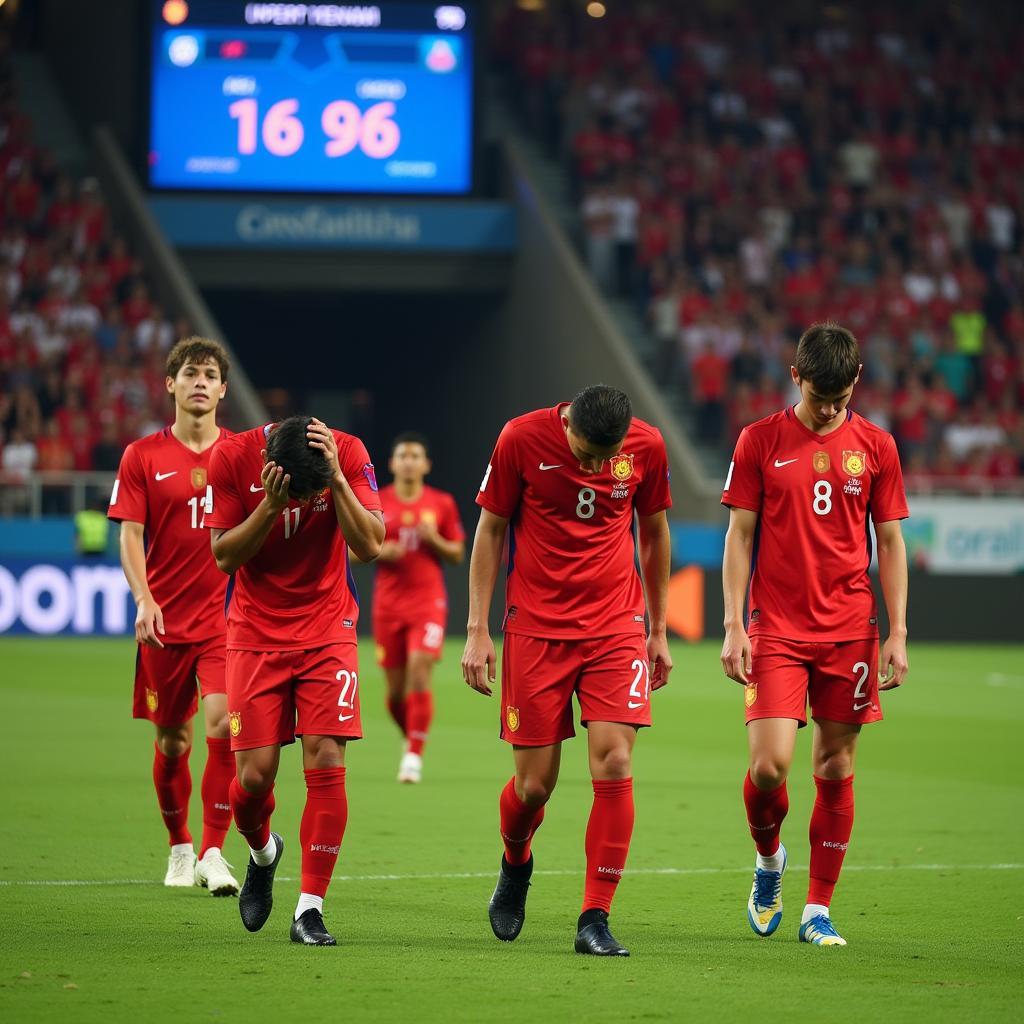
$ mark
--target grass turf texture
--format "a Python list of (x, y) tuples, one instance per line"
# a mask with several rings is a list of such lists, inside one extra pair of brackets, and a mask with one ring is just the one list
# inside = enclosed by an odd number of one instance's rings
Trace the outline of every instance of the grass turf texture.
[[(655, 729), (642, 733), (635, 757), (637, 829), (612, 919), (615, 934), (633, 950), (631, 960), (602, 961), (573, 955), (572, 942), (582, 886), (584, 828), (591, 798), (582, 737), (565, 745), (561, 781), (535, 845), (537, 867), (525, 931), (514, 944), (500, 944), (490, 933), (485, 910), (501, 852), (496, 827), (498, 793), (511, 771), (510, 751), (496, 738), (498, 703), (468, 691), (458, 674), (459, 642), (450, 642), (435, 680), (437, 715), (419, 788), (395, 784), (400, 739), (383, 711), (383, 680), (365, 643), (360, 691), (367, 739), (352, 746), (348, 758), (350, 823), (325, 913), (341, 947), (311, 950), (289, 944), (287, 933), (300, 873), (297, 831), (304, 790), (297, 748), (284, 751), (274, 826), (288, 841), (270, 921), (259, 935), (243, 931), (235, 901), (161, 886), (167, 846), (150, 781), (152, 728), (129, 720), (134, 646), (127, 641), (0, 639), (0, 689), (6, 732), (0, 751), (3, 844), (0, 877), (0, 1018), (7, 1021), (214, 1020), (543, 1020), (792, 1019), (796, 1013), (827, 1014), (829, 1020), (1017, 1019), (1022, 995), (1022, 813), (1019, 740), (1024, 709), (1024, 661), (1020, 648), (911, 646), (912, 681), (886, 700), (887, 722), (865, 730), (858, 765), (856, 828), (833, 910), (847, 949), (814, 949), (795, 941), (806, 881), (806, 828), (812, 798), (808, 733), (801, 734), (784, 837), (790, 852), (783, 928), (770, 940), (757, 939), (747, 926), (745, 906), (753, 857), (739, 794), (745, 755), (741, 689), (720, 675), (716, 645), (676, 646), (673, 684), (655, 696)], [(199, 842), (202, 740), (194, 750), (191, 824)], [(153, 880), (144, 884), (26, 885), (27, 880)], [(225, 853), (244, 872), (243, 842), (232, 832)]]

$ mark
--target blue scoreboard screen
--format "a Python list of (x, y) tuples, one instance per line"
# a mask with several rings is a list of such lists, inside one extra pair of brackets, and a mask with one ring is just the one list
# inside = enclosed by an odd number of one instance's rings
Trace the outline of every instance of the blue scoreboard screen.
[(151, 0), (152, 12), (148, 177), (151, 188), (171, 189), (404, 194), (463, 194), (471, 191), (473, 158), (474, 10), (471, 4), (397, 3), (346, 5), (319, 3), (248, 3), (237, 0)]

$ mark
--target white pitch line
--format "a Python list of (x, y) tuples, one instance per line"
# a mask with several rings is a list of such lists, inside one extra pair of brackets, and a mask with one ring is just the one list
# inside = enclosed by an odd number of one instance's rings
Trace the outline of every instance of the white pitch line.
[[(849, 865), (844, 867), (843, 872), (928, 871), (1004, 871), (1024, 869), (1023, 863), (995, 863), (991, 864), (907, 864), (885, 865)], [(492, 879), (495, 872), (479, 872), (395, 874), (335, 875), (332, 881), (339, 882)], [(162, 885), (158, 879), (101, 879), (95, 880), (65, 879), (61, 880), (0, 880), (0, 887), (83, 887), (149, 885)], [(690, 876), (736, 873), (750, 874), (750, 867), (707, 867), (687, 868), (668, 867), (627, 869), (626, 875)], [(538, 870), (533, 873), (539, 876), (578, 876), (584, 872), (582, 867), (572, 870)], [(281, 876), (277, 880), (288, 882), (299, 881), (295, 877)], [(805, 870), (807, 866), (792, 864), (789, 870)]]

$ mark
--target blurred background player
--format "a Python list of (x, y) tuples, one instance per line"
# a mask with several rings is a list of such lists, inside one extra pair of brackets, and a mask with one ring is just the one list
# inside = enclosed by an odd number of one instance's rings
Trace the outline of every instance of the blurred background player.
[(387, 534), (378, 560), (373, 599), (373, 629), (379, 661), (387, 676), (387, 708), (407, 741), (398, 772), (398, 782), (417, 783), (421, 780), (423, 752), (433, 715), (431, 679), (434, 664), (441, 656), (447, 621), (447, 598), (442, 563), (459, 564), (464, 557), (464, 533), (454, 496), (423, 483), (432, 466), (427, 438), (409, 431), (398, 436), (393, 443), (388, 467), (395, 481), (380, 492)]
[[(744, 685), (750, 763), (743, 789), (748, 821), (757, 849), (755, 876), (748, 904), (748, 921), (757, 935), (772, 935), (782, 919), (782, 882), (787, 856), (779, 835), (788, 808), (787, 781), (798, 728), (805, 726), (808, 698), (814, 722), (812, 760), (816, 797), (810, 823), (810, 883), (799, 930), (799, 941), (822, 945), (846, 945), (831, 922), (830, 903), (852, 832), (854, 757), (861, 725), (882, 720), (879, 691), (901, 686), (908, 669), (906, 649), (907, 561), (900, 520), (909, 516), (894, 437), (847, 408), (862, 369), (858, 344), (850, 331), (829, 322), (810, 327), (799, 341), (792, 378), (800, 393), (800, 403), (745, 427), (738, 440), (721, 501), (731, 509), (723, 566), (726, 635), (721, 658), (726, 675)], [(869, 576), (871, 549), (868, 516), (877, 536), (880, 580), (889, 620), (889, 635), (879, 658), (877, 608)], [(749, 581), (749, 607), (743, 617)]]
[[(216, 896), (236, 895), (239, 886), (221, 852), (231, 819), (227, 790), (236, 770), (229, 743), (225, 683), (225, 628), (223, 607), (227, 581), (215, 565), (201, 521), (210, 506), (209, 463), (216, 444), (231, 434), (216, 424), (217, 407), (225, 393), (229, 363), (222, 345), (207, 338), (189, 337), (175, 344), (166, 361), (166, 389), (175, 399), (175, 421), (170, 427), (131, 443), (124, 452), (111, 495), (108, 518), (120, 522), (120, 551), (122, 566), (137, 607), (135, 633), (138, 644), (133, 717), (151, 720), (157, 728), (153, 774), (159, 806), (170, 838), (171, 850), (164, 884), (168, 886), (205, 886)], [(187, 822), (192, 783), (189, 762), (197, 706), (197, 681), (202, 694), (208, 755), (202, 781), (203, 833), (198, 862)]]
[(300, 826), (301, 890), (290, 931), (292, 941), (310, 945), (336, 945), (323, 922), (322, 907), (347, 824), (345, 753), (347, 740), (361, 738), (356, 630), (358, 603), (348, 563), (349, 547), (366, 563), (378, 556), (385, 532), (372, 464), (362, 441), (310, 417), (297, 416), (236, 435), (218, 451), (211, 465), (212, 499), (205, 518), (218, 567), (235, 575), (227, 618), (227, 685), (232, 749), (236, 751), (238, 772), (229, 789), (235, 824), (252, 850), (239, 901), (241, 920), (249, 931), (260, 930), (271, 913), (273, 877), (283, 852), (283, 839), (269, 830), (281, 746), (301, 737), (307, 797)]
[(515, 772), (500, 796), (500, 830), (505, 847), (498, 882), (488, 909), (492, 928), (499, 940), (514, 941), (522, 928), (533, 861), (531, 842), (558, 777), (562, 741), (573, 736), (572, 696), (578, 695), (582, 724), (588, 728), (588, 751), (594, 798), (586, 835), (586, 882), (574, 949), (579, 953), (607, 956), (630, 955), (608, 930), (608, 913), (625, 866), (634, 822), (631, 757), (638, 727), (651, 725), (650, 691), (666, 684), (672, 665), (665, 631), (671, 544), (666, 513), (671, 504), (666, 449), (659, 431), (633, 416), (629, 397), (615, 388), (599, 385), (586, 388), (570, 403), (528, 413), (505, 424), (476, 497), (481, 509), (470, 565), (470, 608), (463, 671), (467, 684), (488, 696), (495, 672), (495, 654), (487, 619), (507, 531), (509, 544), (501, 692), (501, 737), (513, 746)]

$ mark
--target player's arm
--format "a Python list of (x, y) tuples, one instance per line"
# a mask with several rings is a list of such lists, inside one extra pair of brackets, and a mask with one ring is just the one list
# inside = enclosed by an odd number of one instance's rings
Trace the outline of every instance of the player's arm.
[(120, 558), (124, 573), (137, 608), (135, 631), (137, 643), (159, 648), (164, 646), (158, 635), (165, 633), (162, 611), (152, 594), (148, 585), (144, 536), (145, 528), (143, 523), (125, 520), (120, 525), (119, 540)]
[(386, 532), (382, 512), (367, 510), (355, 494), (340, 466), (337, 442), (330, 428), (320, 420), (313, 418), (308, 427), (307, 436), (310, 446), (321, 451), (330, 464), (333, 471), (331, 489), (337, 520), (347, 544), (361, 563), (373, 562), (380, 554)]
[(492, 692), (489, 684), (495, 681), (496, 659), (494, 645), (489, 633), (489, 616), (491, 602), (501, 560), (508, 520), (482, 508), (471, 552), (469, 591), (469, 615), (467, 625), (467, 640), (462, 660), (462, 668), (465, 681), (476, 690), (489, 696)]
[(450, 540), (443, 537), (434, 523), (420, 523), (418, 529), (421, 540), (431, 548), (441, 560), (453, 564), (461, 563), (465, 554), (465, 545), (463, 540)]
[(886, 690), (900, 686), (904, 681), (909, 668), (906, 646), (907, 635), (906, 614), (908, 594), (908, 574), (906, 548), (899, 519), (875, 524), (875, 530), (878, 546), (878, 560), (880, 581), (889, 621), (889, 633), (880, 655), (879, 689)]
[(727, 677), (745, 685), (749, 682), (751, 667), (751, 645), (744, 626), (743, 613), (749, 578), (752, 549), (759, 513), (734, 506), (730, 511), (730, 521), (726, 535), (723, 562), (723, 589), (725, 613), (724, 622), (725, 638), (720, 659)]
[(666, 684), (673, 665), (668, 645), (666, 621), (671, 554), (670, 531), (666, 512), (662, 511), (650, 516), (638, 516), (639, 553), (641, 572), (644, 584), (650, 628), (647, 644), (652, 689), (657, 689)]
[(261, 548), (281, 511), (288, 506), (290, 476), (273, 462), (266, 462), (260, 475), (265, 495), (258, 505), (242, 523), (227, 529), (211, 528), (211, 549), (218, 568), (230, 575), (252, 558)]

